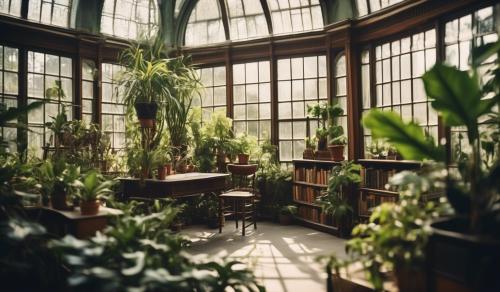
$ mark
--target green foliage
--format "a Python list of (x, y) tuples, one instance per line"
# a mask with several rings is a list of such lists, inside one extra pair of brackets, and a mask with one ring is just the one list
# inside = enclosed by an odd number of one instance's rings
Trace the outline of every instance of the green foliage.
[(37, 186), (43, 198), (48, 198), (55, 194), (64, 194), (71, 195), (75, 194), (79, 183), (78, 180), (80, 176), (80, 168), (75, 165), (67, 164), (62, 158), (54, 161), (46, 160), (35, 166), (34, 171), (34, 179), (38, 182)]
[(61, 99), (65, 99), (66, 97), (65, 93), (61, 86), (61, 81), (59, 80), (55, 80), (53, 86), (46, 89), (45, 92), (45, 98), (51, 100), (59, 101)]
[(117, 218), (114, 226), (109, 228), (87, 241), (81, 241), (69, 236), (52, 243), (54, 249), (62, 255), (65, 262), (73, 271), (67, 282), (71, 288), (78, 291), (122, 291), (140, 287), (144, 291), (223, 291), (230, 286), (236, 289), (247, 289), (251, 291), (263, 291), (262, 287), (258, 286), (252, 274), (247, 269), (237, 269), (237, 262), (226, 262), (211, 260), (201, 261), (183, 251), (187, 241), (181, 237), (172, 234), (167, 230), (180, 210), (169, 204), (165, 205), (155, 201), (151, 215), (136, 215), (129, 213)]
[(255, 156), (257, 154), (258, 150), (258, 143), (256, 137), (252, 136), (249, 136), (245, 133), (243, 133), (234, 138), (234, 149), (237, 154), (247, 154), (251, 156)]
[(324, 213), (331, 215), (338, 220), (352, 216), (353, 210), (348, 200), (348, 195), (345, 191), (346, 188), (359, 184), (361, 180), (360, 173), (361, 166), (353, 162), (355, 161), (343, 161), (341, 164), (333, 168), (329, 177), (327, 191), (320, 196), (319, 196), (317, 201), (321, 206)]
[(353, 238), (347, 242), (348, 260), (340, 261), (333, 256), (331, 260), (337, 272), (344, 266), (354, 262), (362, 264), (370, 281), (378, 291), (382, 291), (384, 273), (406, 266), (413, 267), (423, 267), (425, 258), (425, 249), (430, 231), (430, 224), (434, 218), (450, 213), (449, 205), (443, 200), (436, 202), (423, 202), (422, 197), (425, 193), (438, 191), (442, 191), (445, 185), (442, 165), (428, 165), (419, 173), (404, 171), (392, 176), (390, 184), (398, 187), (399, 193), (399, 201), (395, 203), (384, 203), (375, 208), (367, 224), (359, 224), (352, 231)]
[(287, 206), (283, 206), (280, 210), (280, 214), (283, 215), (294, 215), (296, 214), (298, 210), (297, 206), (293, 205), (285, 205)]
[(432, 107), (438, 112), (444, 123), (448, 126), (466, 126), (470, 143), (479, 138), (478, 125), (478, 117), (488, 113), (498, 100), (494, 99), (482, 99), (483, 94), (479, 86), (476, 73), (471, 77), (467, 72), (458, 70), (456, 68), (447, 66), (442, 64), (436, 64), (432, 69), (424, 74), (423, 79), (426, 92), (430, 99)]
[(79, 191), (77, 195), (81, 200), (86, 201), (93, 201), (100, 198), (113, 193), (112, 188), (116, 181), (112, 180), (108, 180), (101, 175), (97, 171), (93, 170), (84, 175), (81, 180), (81, 184), (78, 185)]
[(393, 144), (405, 159), (418, 160), (429, 159), (439, 161), (443, 161), (445, 156), (444, 148), (436, 145), (432, 138), (425, 135), (423, 129), (417, 124), (413, 122), (404, 123), (397, 113), (372, 109), (363, 118), (363, 126), (370, 129), (374, 139), (386, 139), (389, 143)]

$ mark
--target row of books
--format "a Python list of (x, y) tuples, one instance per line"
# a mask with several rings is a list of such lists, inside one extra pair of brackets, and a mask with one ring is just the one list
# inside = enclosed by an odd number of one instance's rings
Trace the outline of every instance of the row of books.
[(369, 193), (364, 193), (361, 197), (360, 195), (359, 204), (359, 214), (362, 215), (370, 215), (375, 207), (376, 207), (383, 203), (390, 202), (396, 202), (397, 198), (397, 196), (380, 196), (379, 194), (373, 193), (367, 192)]
[(310, 183), (326, 185), (327, 184), (330, 173), (330, 169), (314, 168), (296, 168), (294, 171), (294, 180), (297, 181), (301, 181)]
[(310, 203), (315, 203), (316, 198), (320, 195), (320, 190), (305, 186), (295, 185), (293, 187), (293, 199), (299, 201)]
[[(396, 173), (396, 169), (385, 170), (387, 169), (365, 168), (361, 168), (362, 185), (367, 188), (380, 189), (386, 189), (386, 185), (388, 184), (390, 178)], [(390, 185), (389, 190), (395, 191), (397, 189)]]
[(321, 209), (317, 208), (313, 208), (305, 206), (299, 206), (297, 215), (302, 218), (311, 221), (322, 224), (329, 225), (333, 225), (333, 221), (331, 217), (332, 216), (328, 216), (321, 212)]

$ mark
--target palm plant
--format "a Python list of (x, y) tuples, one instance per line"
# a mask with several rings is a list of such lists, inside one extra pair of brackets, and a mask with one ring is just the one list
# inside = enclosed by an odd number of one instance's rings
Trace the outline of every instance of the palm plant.
[(113, 192), (111, 188), (116, 182), (112, 180), (107, 180), (95, 170), (92, 170), (85, 175), (81, 180), (81, 184), (78, 185), (79, 189), (79, 192), (77, 192), (77, 196), (83, 201), (87, 202), (94, 201), (104, 196)]

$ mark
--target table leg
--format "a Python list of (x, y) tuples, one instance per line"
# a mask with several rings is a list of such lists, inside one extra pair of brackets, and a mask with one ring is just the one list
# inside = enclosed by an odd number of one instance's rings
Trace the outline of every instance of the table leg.
[(222, 231), (223, 217), (223, 207), (224, 203), (222, 198), (219, 197), (219, 233), (223, 232)]

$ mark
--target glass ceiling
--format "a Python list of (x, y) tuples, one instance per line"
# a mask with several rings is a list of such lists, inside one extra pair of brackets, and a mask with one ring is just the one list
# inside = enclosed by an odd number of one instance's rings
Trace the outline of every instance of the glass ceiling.
[(158, 30), (158, 9), (156, 0), (105, 0), (101, 20), (101, 32), (118, 37), (130, 39), (137, 39), (141, 37), (149, 37), (155, 34)]
[(323, 18), (321, 8), (318, 0), (267, 0), (270, 11), (272, 16), (273, 32), (275, 34), (291, 33), (323, 28)]
[[(321, 5), (319, 0), (268, 0), (264, 1), (254, 0), (176, 0), (173, 14), (178, 28), (182, 28), (184, 14), (180, 14), (182, 9), (193, 9), (187, 12), (187, 24), (184, 33), (184, 46), (201, 46), (209, 44), (224, 42), (227, 38), (234, 41), (270, 36), (272, 28), (272, 35), (288, 34), (319, 29), (323, 28), (325, 24)], [(101, 33), (127, 39), (137, 39), (141, 37), (150, 37), (158, 32), (159, 14), (158, 4), (160, 0), (104, 0), (100, 26)], [(73, 0), (29, 0), (27, 19), (36, 22), (64, 27), (69, 27), (72, 10)], [(352, 2), (358, 12), (358, 16), (363, 16), (380, 10), (405, 0), (356, 0)], [(4, 14), (21, 17), (21, 6), (22, 0), (0, 0), (0, 14)], [(227, 15), (228, 32), (225, 31), (225, 22), (221, 17)], [(267, 10), (269, 10), (269, 24), (266, 16)], [(84, 9), (86, 5), (79, 5), (79, 9)]]
[(228, 11), (230, 34), (231, 40), (236, 40), (252, 38), (265, 36), (269, 34), (267, 24), (260, 1), (250, 0), (225, 0)]
[(0, 13), (14, 16), (19, 17), (21, 16), (21, 4), (22, 0), (0, 0)]
[(368, 14), (373, 13), (380, 10), (392, 5), (405, 1), (403, 0), (356, 0), (357, 8), (358, 12), (358, 16), (364, 16)]
[(226, 40), (222, 21), (221, 10), (218, 0), (200, 0), (192, 11), (186, 28), (185, 37), (185, 46), (194, 46), (222, 42)]

